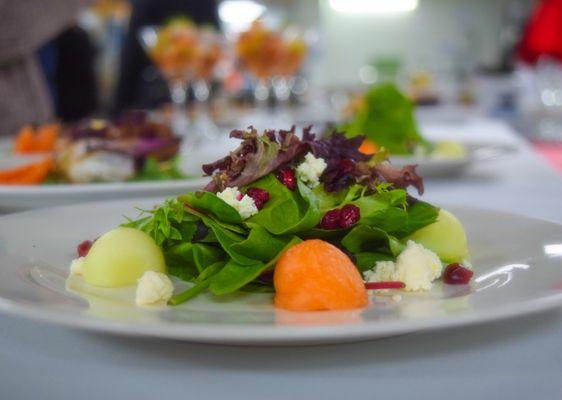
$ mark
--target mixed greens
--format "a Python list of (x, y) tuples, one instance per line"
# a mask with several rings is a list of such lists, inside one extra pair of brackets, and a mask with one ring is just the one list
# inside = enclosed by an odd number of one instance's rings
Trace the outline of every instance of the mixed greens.
[(411, 154), (417, 149), (421, 149), (427, 152), (430, 148), (430, 143), (421, 136), (414, 113), (414, 105), (394, 84), (386, 83), (373, 86), (366, 92), (352, 119), (341, 127), (349, 137), (363, 135), (378, 146), (386, 148), (391, 154)]
[[(389, 165), (382, 154), (367, 156), (358, 150), (364, 138), (359, 136), (350, 139), (337, 132), (329, 137), (319, 139), (307, 128), (300, 139), (294, 129), (277, 131), (269, 130), (260, 135), (251, 127), (247, 130), (234, 130), (231, 136), (242, 140), (240, 146), (226, 157), (203, 166), (203, 170), (213, 178), (205, 190), (188, 193), (167, 201), (153, 210), (144, 210), (138, 219), (128, 221), (125, 226), (145, 231), (162, 248), (169, 274), (194, 284), (185, 292), (173, 297), (170, 303), (179, 304), (207, 290), (216, 295), (222, 295), (238, 291), (273, 291), (272, 272), (278, 259), (285, 250), (304, 240), (321, 239), (334, 245), (346, 253), (360, 271), (372, 268), (377, 261), (394, 259), (404, 248), (406, 237), (437, 220), (439, 209), (408, 194), (406, 187), (413, 186), (422, 194), (424, 186), (413, 165), (398, 170)], [(306, 184), (295, 171), (309, 153), (327, 163), (317, 185)], [(236, 187), (241, 197), (251, 195), (258, 209), (245, 220), (237, 209), (221, 198), (221, 192)]]

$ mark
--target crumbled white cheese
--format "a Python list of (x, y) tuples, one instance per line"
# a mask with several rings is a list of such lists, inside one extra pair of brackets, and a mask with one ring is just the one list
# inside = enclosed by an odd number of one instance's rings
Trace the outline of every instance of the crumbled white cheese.
[(154, 271), (146, 271), (138, 281), (136, 291), (136, 302), (138, 305), (159, 304), (165, 304), (172, 297), (174, 289), (172, 282), (166, 274)]
[(311, 187), (316, 187), (319, 183), (319, 179), (322, 174), (327, 166), (326, 162), (321, 158), (317, 158), (311, 153), (307, 153), (304, 162), (299, 165), (296, 170), (297, 177), (306, 184)]
[(79, 257), (79, 258), (72, 260), (70, 267), (70, 275), (83, 275), (83, 269), (85, 257)]
[(398, 302), (402, 301), (402, 296), (400, 295), (394, 295), (391, 297), (394, 302)]
[(371, 282), (378, 282), (393, 281), (393, 275), (396, 269), (394, 261), (379, 261), (372, 270), (368, 270), (364, 272), (364, 277), (366, 281)]
[(397, 258), (396, 263), (388, 261), (377, 262), (373, 270), (364, 272), (365, 279), (369, 282), (397, 281), (404, 282), (406, 291), (430, 290), (432, 286), (432, 282), (441, 276), (443, 266), (439, 258), (435, 253), (427, 249), (423, 246), (413, 241), (408, 241), (406, 247)]
[(243, 195), (238, 189), (237, 187), (230, 187), (225, 189), (221, 192), (217, 193), (217, 197), (218, 197), (238, 211), (240, 215), (244, 220), (258, 213), (257, 207), (253, 199), (247, 195)]

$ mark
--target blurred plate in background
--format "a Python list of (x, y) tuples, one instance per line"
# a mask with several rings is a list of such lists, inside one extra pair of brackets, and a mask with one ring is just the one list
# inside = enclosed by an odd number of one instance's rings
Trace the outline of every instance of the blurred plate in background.
[(391, 164), (397, 167), (401, 167), (412, 164), (418, 165), (417, 172), (424, 178), (443, 178), (459, 176), (465, 172), (473, 165), (480, 162), (485, 162), (492, 161), (517, 151), (517, 148), (513, 145), (501, 143), (501, 144), (470, 142), (472, 143), (461, 143), (465, 148), (467, 153), (465, 157), (452, 158), (425, 156), (390, 156)]

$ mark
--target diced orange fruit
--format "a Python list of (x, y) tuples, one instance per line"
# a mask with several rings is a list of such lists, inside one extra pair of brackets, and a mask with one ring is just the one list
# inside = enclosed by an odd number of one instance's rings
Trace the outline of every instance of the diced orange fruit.
[(362, 154), (370, 155), (375, 154), (378, 150), (378, 146), (372, 141), (368, 139), (365, 139), (359, 148), (359, 152), (364, 153)]
[(17, 185), (30, 185), (42, 183), (54, 167), (54, 161), (49, 157), (48, 159), (19, 167), (2, 170), (0, 170), (0, 184)]
[(293, 311), (345, 310), (365, 307), (368, 303), (368, 297), (362, 277), (347, 255), (333, 245), (321, 240), (314, 239), (305, 241), (292, 247), (283, 254), (277, 263), (274, 274), (274, 285), (276, 293), (274, 301), (276, 307)]

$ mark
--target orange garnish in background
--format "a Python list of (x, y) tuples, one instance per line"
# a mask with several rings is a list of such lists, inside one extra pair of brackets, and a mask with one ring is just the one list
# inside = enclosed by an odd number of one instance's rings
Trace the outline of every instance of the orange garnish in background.
[(346, 310), (364, 307), (368, 304), (368, 297), (362, 277), (355, 266), (346, 254), (336, 247), (324, 241), (315, 239), (305, 241), (292, 247), (283, 254), (277, 263), (274, 273), (275, 299), (275, 306), (286, 310), (297, 311)]
[(44, 160), (19, 167), (2, 170), (0, 170), (0, 184), (17, 185), (32, 185), (44, 182), (47, 177), (54, 167), (54, 163), (52, 157)]
[(14, 147), (14, 152), (17, 154), (29, 154), (36, 153), (51, 152), (55, 150), (56, 144), (61, 128), (59, 124), (46, 124), (34, 129), (29, 125), (24, 126), (17, 135)]
[(367, 155), (371, 155), (375, 154), (378, 150), (379, 149), (377, 145), (372, 141), (368, 139), (365, 139), (362, 143), (358, 150), (362, 153)]

